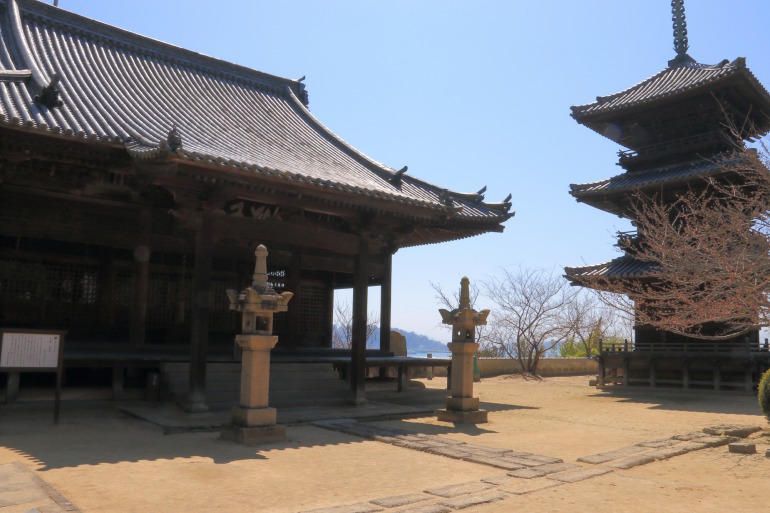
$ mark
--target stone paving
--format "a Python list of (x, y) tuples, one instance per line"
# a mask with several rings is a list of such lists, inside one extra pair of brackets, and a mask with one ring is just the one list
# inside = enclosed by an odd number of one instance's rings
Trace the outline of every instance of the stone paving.
[(506, 475), (493, 476), (476, 481), (451, 484), (403, 495), (373, 499), (365, 502), (307, 510), (300, 513), (368, 513), (381, 511), (387, 513), (446, 513), (533, 492), (580, 481), (685, 454), (693, 451), (727, 445), (747, 436), (760, 428), (737, 426), (715, 426), (665, 439), (645, 441), (623, 448), (577, 458), (576, 463), (567, 463), (558, 458), (507, 449), (479, 446), (434, 435), (417, 434), (397, 429), (384, 428), (347, 419), (313, 422), (316, 426), (405, 448), (506, 470)]
[[(0, 465), (0, 511), (23, 511), (27, 513), (79, 513), (79, 510), (70, 503), (63, 497), (23, 464), (19, 462), (13, 462)], [(11, 509), (19, 506), (23, 509)]]

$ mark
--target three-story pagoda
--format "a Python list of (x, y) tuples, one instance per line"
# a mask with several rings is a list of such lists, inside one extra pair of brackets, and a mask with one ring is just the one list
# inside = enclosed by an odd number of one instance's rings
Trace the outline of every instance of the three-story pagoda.
[[(596, 102), (570, 107), (575, 121), (627, 148), (619, 153), (619, 165), (625, 170), (622, 174), (596, 182), (570, 185), (570, 193), (576, 200), (613, 214), (630, 219), (637, 225), (638, 234), (623, 234), (619, 246), (626, 249), (624, 255), (602, 264), (565, 268), (566, 277), (572, 284), (599, 289), (613, 282), (650, 279), (650, 263), (634, 258), (633, 249), (645, 229), (633, 219), (636, 194), (656, 197), (670, 203), (687, 190), (697, 191), (706, 186), (706, 178), (721, 179), (729, 176), (740, 155), (735, 148), (743, 148), (747, 139), (766, 134), (770, 129), (770, 95), (747, 67), (744, 57), (711, 65), (699, 63), (689, 56), (683, 0), (672, 0), (676, 57), (662, 71), (621, 92), (597, 98)], [(698, 385), (719, 388), (734, 386), (751, 389), (763, 363), (751, 355), (760, 348), (757, 330), (718, 343), (702, 341), (636, 323), (634, 344), (603, 352), (599, 358), (603, 377), (606, 368), (617, 382), (655, 385), (670, 384), (687, 388)], [(738, 136), (731, 126), (753, 126), (753, 131)]]

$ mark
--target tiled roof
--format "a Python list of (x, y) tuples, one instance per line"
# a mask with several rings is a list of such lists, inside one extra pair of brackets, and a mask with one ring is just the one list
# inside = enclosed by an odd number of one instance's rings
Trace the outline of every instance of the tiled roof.
[(575, 184), (570, 184), (570, 193), (577, 198), (599, 194), (628, 192), (654, 185), (669, 183), (686, 182), (692, 179), (710, 176), (722, 172), (730, 166), (738, 164), (743, 160), (740, 154), (721, 154), (708, 159), (702, 158), (694, 161), (659, 167), (647, 170), (634, 172), (627, 172), (614, 177), (591, 183)]
[(583, 279), (614, 278), (641, 277), (648, 275), (653, 265), (652, 263), (640, 261), (628, 256), (622, 256), (607, 262), (588, 266), (572, 267), (565, 267), (565, 276), (569, 281), (579, 282)]
[[(304, 85), (299, 81), (276, 77), (169, 45), (78, 16), (35, 0), (0, 0), (0, 124), (106, 144), (123, 145), (135, 159), (159, 158), (164, 155), (278, 178), (336, 191), (443, 212), (454, 219), (499, 223), (511, 217), (509, 201), (496, 204), (483, 203), (483, 195), (469, 196), (451, 192), (405, 174), (394, 178), (397, 171), (360, 153), (329, 130), (309, 113)], [(57, 75), (60, 105), (44, 100), (40, 91)], [(173, 126), (181, 136), (181, 146), (177, 148), (166, 144)]]
[(573, 117), (577, 119), (621, 110), (646, 104), (664, 98), (669, 97), (693, 90), (704, 89), (719, 81), (738, 75), (744, 77), (753, 87), (758, 94), (763, 97), (766, 105), (770, 105), (770, 95), (746, 66), (745, 58), (739, 58), (731, 62), (726, 60), (714, 65), (707, 65), (689, 61), (676, 65), (669, 66), (653, 76), (623, 91), (607, 96), (597, 97), (597, 101), (593, 103), (571, 107)]

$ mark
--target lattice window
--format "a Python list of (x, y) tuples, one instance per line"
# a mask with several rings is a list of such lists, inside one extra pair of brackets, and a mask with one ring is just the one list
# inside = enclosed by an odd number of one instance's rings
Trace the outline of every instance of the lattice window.
[(329, 295), (327, 289), (324, 285), (312, 284), (302, 284), (300, 290), (301, 295), (300, 308), (300, 333), (307, 333), (322, 334), (326, 331), (327, 321)]
[(4, 314), (4, 318), (16, 323), (59, 323), (77, 324), (86, 323), (97, 317), (97, 266), (89, 263), (53, 262), (1, 258), (0, 263), (0, 309)]

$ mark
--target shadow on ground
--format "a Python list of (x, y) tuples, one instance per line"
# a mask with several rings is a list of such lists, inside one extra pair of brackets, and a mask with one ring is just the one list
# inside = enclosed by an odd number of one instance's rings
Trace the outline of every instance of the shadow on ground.
[(757, 415), (758, 411), (757, 399), (756, 395), (743, 392), (738, 392), (703, 390), (692, 390), (640, 387), (618, 387), (609, 387), (597, 392), (598, 397), (605, 396), (618, 398), (625, 402), (640, 403), (649, 403), (651, 409), (708, 413)]
[[(278, 409), (279, 422), (288, 424), (287, 441), (255, 447), (248, 447), (218, 439), (220, 426), (230, 420), (230, 413), (225, 411), (189, 415), (173, 405), (138, 401), (115, 402), (106, 400), (62, 400), (59, 425), (53, 426), (52, 401), (21, 401), (10, 405), (0, 404), (0, 457), (3, 449), (36, 463), (41, 471), (90, 465), (105, 465), (139, 461), (173, 460), (179, 458), (206, 458), (219, 465), (242, 460), (266, 459), (269, 452), (327, 445), (363, 443), (364, 439), (311, 426), (311, 421), (338, 418), (348, 418), (363, 421), (397, 421), (404, 418), (434, 417), (435, 409), (445, 406), (446, 390), (425, 388), (420, 382), (409, 387), (405, 393), (396, 392), (391, 386), (374, 386), (367, 395), (369, 402), (361, 407), (347, 404)], [(455, 432), (477, 435), (490, 432), (480, 426), (447, 424), (430, 428), (432, 434)], [(482, 403), (482, 407), (491, 411), (516, 410), (517, 406), (493, 403)]]

